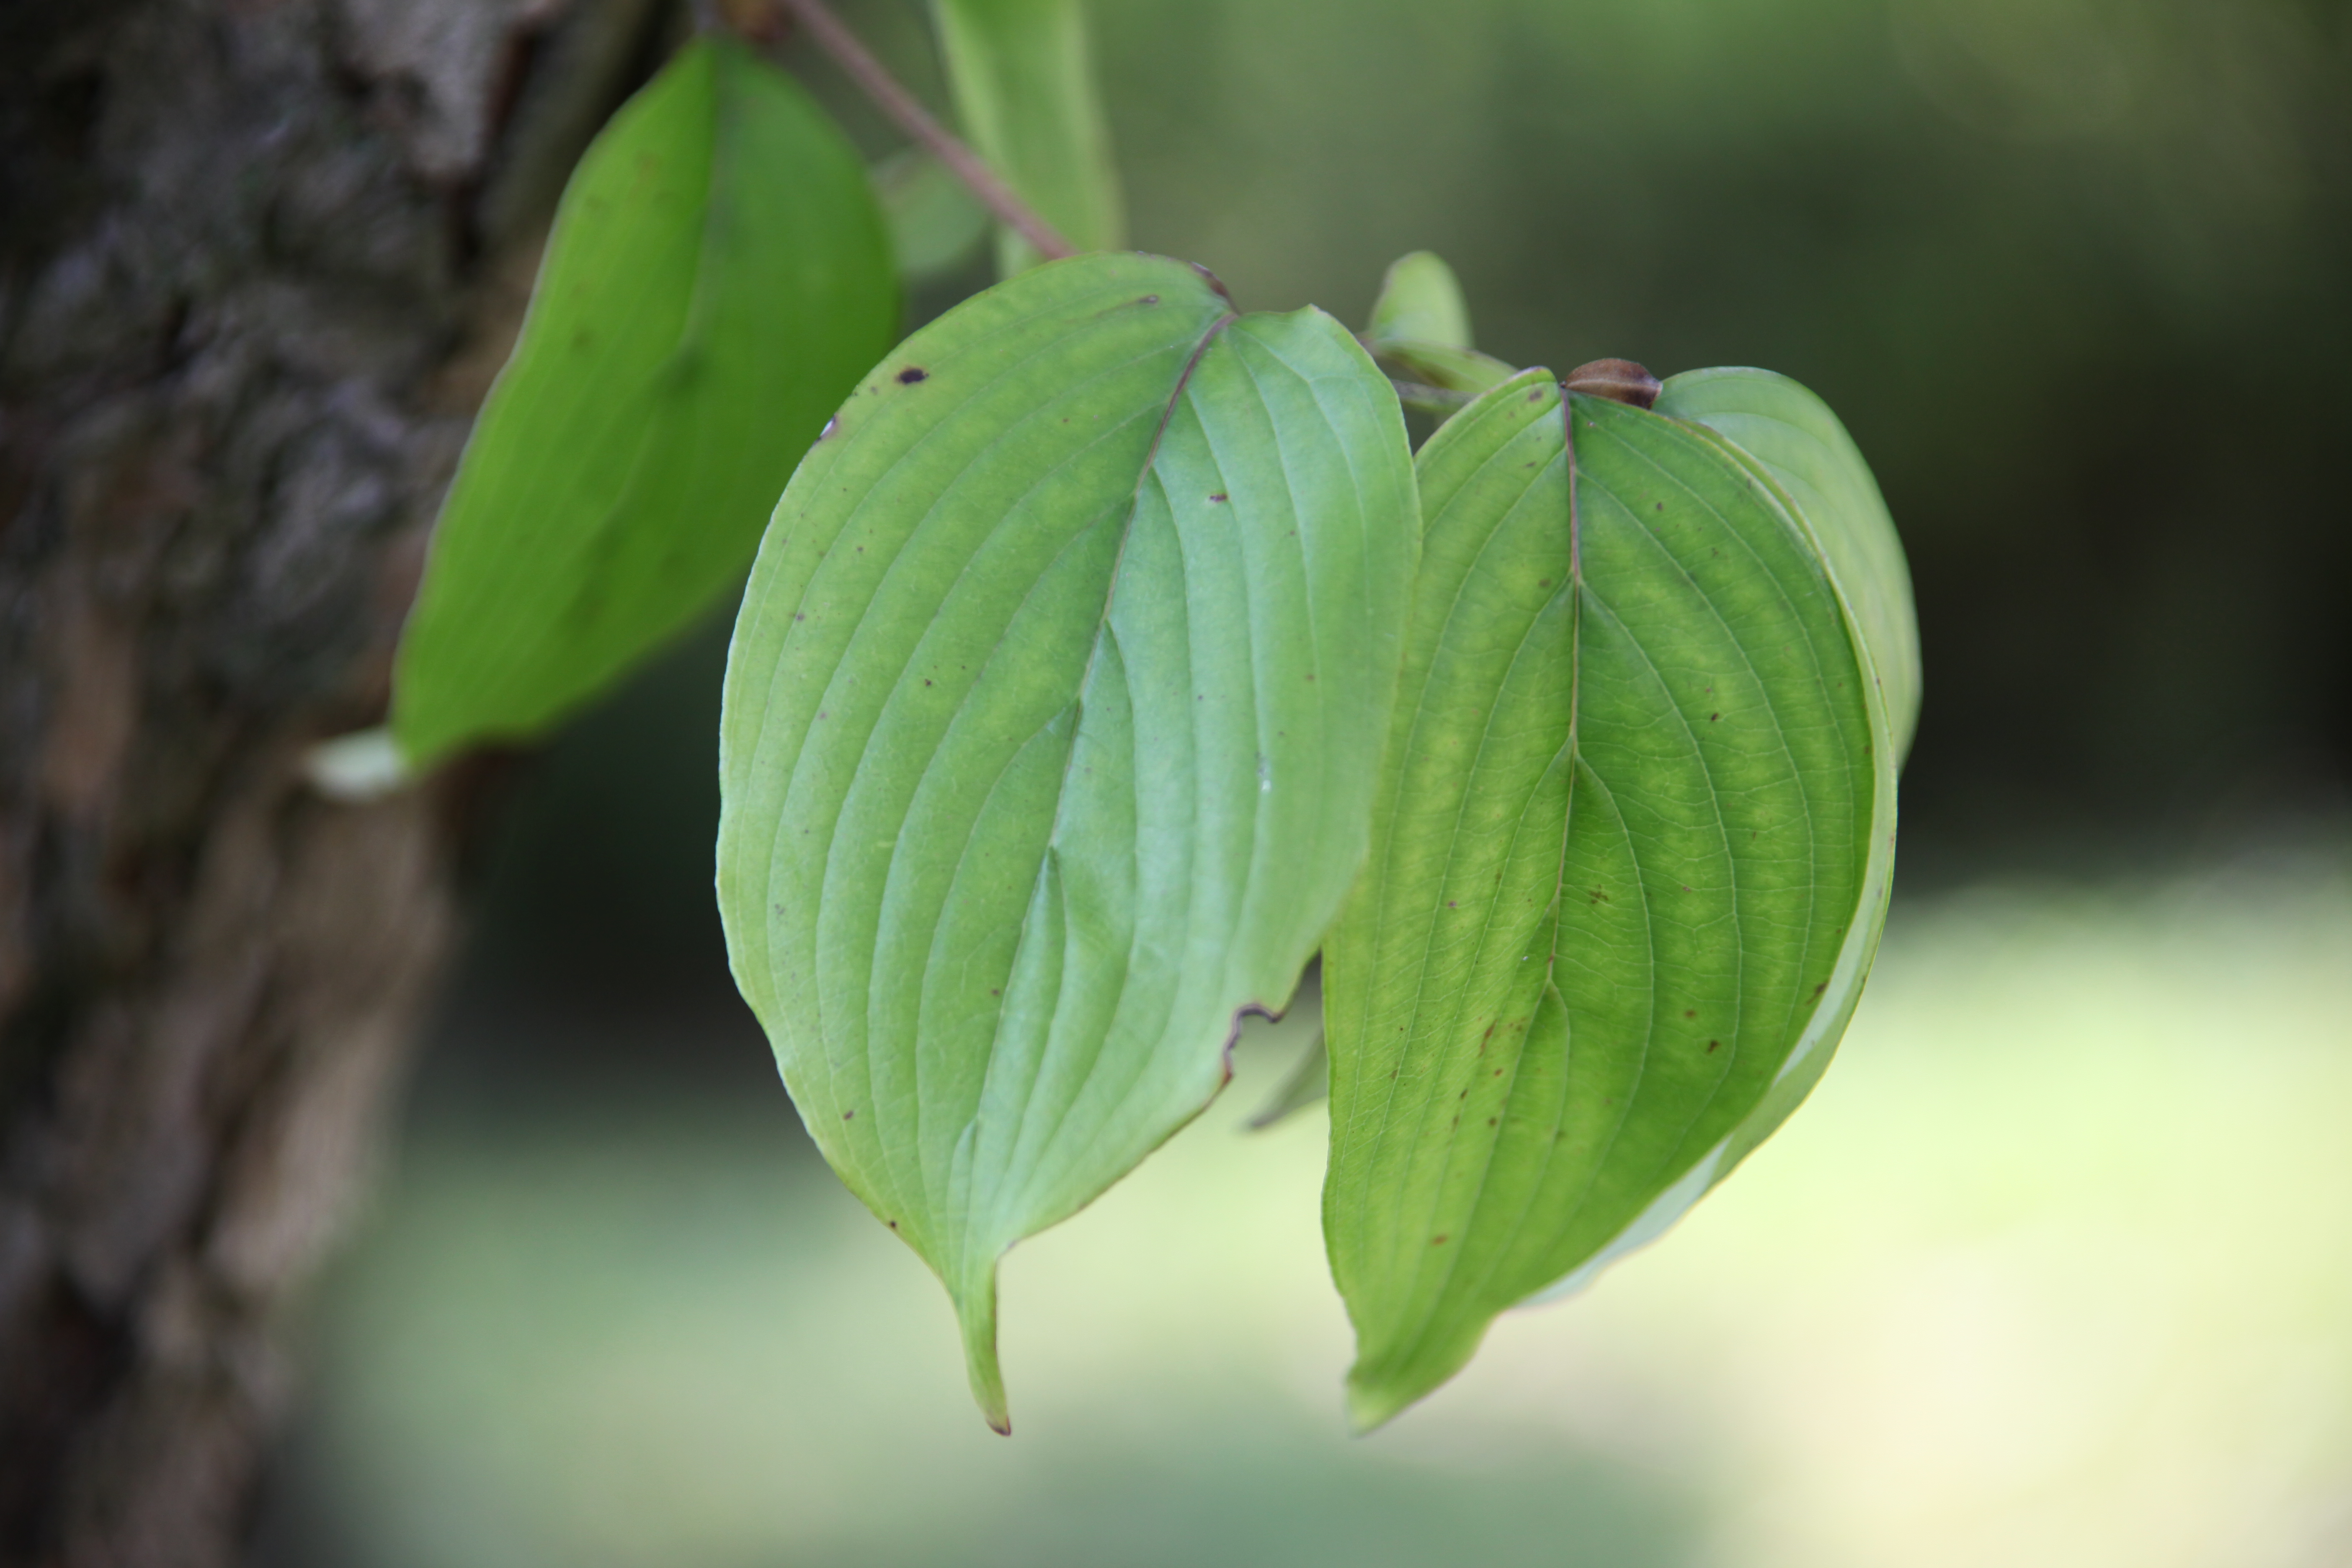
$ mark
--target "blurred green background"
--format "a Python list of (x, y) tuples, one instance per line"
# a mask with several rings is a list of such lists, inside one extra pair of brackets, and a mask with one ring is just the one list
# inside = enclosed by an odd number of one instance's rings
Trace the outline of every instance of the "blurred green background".
[[(1320, 1115), (1246, 1138), (1236, 1128), (1305, 1039), (1298, 1017), (1250, 1037), (1233, 1092), (1125, 1187), (1009, 1261), (1003, 1321), (1019, 1437), (996, 1441), (971, 1413), (938, 1289), (814, 1160), (727, 977), (709, 893), (719, 624), (528, 765), (487, 860), (473, 943), (439, 1017), (389, 1184), (302, 1327), (315, 1396), (272, 1485), (261, 1563), (383, 1568), (803, 1564), (1608, 1564), (1614, 1568), (2339, 1568), (2352, 1558), (2352, 521), (2341, 473), (2352, 327), (2352, 9), (2315, 0), (1095, 0), (1097, 42), (1139, 246), (1203, 261), (1252, 309), (1314, 302), (1360, 321), (1389, 258), (1426, 246), (1457, 267), (1487, 350), (1518, 363), (1759, 363), (1799, 376), (1840, 409), (1876, 468), (1911, 552), (1927, 656), (1927, 707), (1905, 784), (1903, 868), (1885, 955), (1840, 1061), (1810, 1107), (1677, 1232), (1576, 1301), (1507, 1320), (1465, 1378), (1371, 1440), (1340, 1436), (1346, 1334), (1314, 1234)], [(919, 6), (869, 0), (843, 9), (936, 102)], [(891, 139), (817, 61), (805, 73), (878, 153)]]

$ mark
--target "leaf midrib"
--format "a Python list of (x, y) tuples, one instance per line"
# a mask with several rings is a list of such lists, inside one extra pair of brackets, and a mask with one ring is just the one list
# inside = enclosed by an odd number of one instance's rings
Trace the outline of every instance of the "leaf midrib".
[[(1045, 877), (1047, 860), (1064, 837), (1065, 811), (1069, 796), (1069, 772), (1084, 715), (1085, 694), (1098, 660), (1102, 642), (1109, 633), (1109, 617), (1142, 489), (1151, 473), (1169, 424), (1203, 356), (1238, 316), (1229, 310), (1220, 315), (1201, 333), (1165, 400), (1127, 505), (1120, 537), (1085, 666), (1075, 687), (1073, 700), (1048, 717), (1043, 729), (1067, 715), (1068, 731), (1056, 793), (1055, 817), (1046, 837), (1046, 856), (1041, 857), (1037, 877)], [(841, 521), (835, 537), (851, 532), (874, 493), (906, 463), (913, 461), (942, 426), (923, 432), (866, 485), (866, 494)], [(1067, 342), (1069, 333), (1050, 339), (1022, 358), (998, 369), (966, 395), (967, 402), (979, 400)], [(963, 347), (963, 355), (973, 353), (989, 341), (1050, 317), (1067, 314), (1074, 309), (1073, 301), (1064, 300), (1000, 325), (987, 336)], [(1133, 426), (1130, 419), (1105, 431), (1037, 477), (1024, 495), (1033, 493), (1055, 475)], [(878, 597), (892, 576), (898, 574), (926, 524), (938, 513), (936, 502), (908, 533), (896, 556), (875, 584), (872, 597)], [(867, 775), (865, 765), (875, 734), (869, 730), (852, 772), (852, 783), (833, 816), (835, 826), (856, 792), (856, 779)], [(923, 1091), (923, 1065), (919, 1052), (910, 1064), (918, 1125), (916, 1138), (919, 1146), (922, 1141), (921, 1120), (929, 1100)], [(1030, 923), (1036, 907), (1035, 883), (1024, 909), (1021, 933), (1014, 946), (1012, 966), (1017, 968), (1022, 952), (1032, 936)], [(914, 664), (920, 639), (916, 638), (881, 704), (884, 708), (901, 688)], [(1164, 351), (1155, 350), (1104, 367), (1079, 388), (1116, 374)], [(972, 455), (958, 472), (966, 474), (1014, 436), (1010, 428)], [(961, 581), (995, 535), (993, 528), (978, 538), (972, 552), (958, 566), (954, 583)], [(849, 658), (856, 638), (854, 632), (843, 640), (842, 648), (824, 681), (829, 692)], [(929, 1210), (945, 1213), (927, 1171), (919, 1161), (917, 1175)], [(830, 882), (838, 837), (829, 840), (816, 881), (820, 889)], [(832, 1050), (820, 1048), (831, 1097), (839, 1099), (840, 1078), (834, 1067)], [(1091, 523), (1073, 531), (1053, 559), (1058, 560), (1086, 540), (1095, 524)], [(820, 1043), (828, 1038), (823, 1010), (823, 988), (818, 987), (814, 997), (815, 1033)], [(982, 669), (997, 657), (1017, 616), (1010, 616), (991, 645)], [(821, 568), (812, 568), (793, 612), (802, 613), (816, 585)], [(804, 722), (794, 756), (804, 755), (814, 732), (815, 707), (811, 707), (812, 717)], [(972, 686), (958, 699), (957, 707), (942, 721), (942, 728), (950, 727), (969, 702), (980, 679), (976, 676)], [(934, 948), (946, 910), (944, 902), (933, 914), (926, 949)], [(959, 865), (968, 854), (982, 814), (973, 815), (959, 856)], [(875, 1052), (861, 1053), (867, 1066), (867, 1091), (869, 1102), (876, 1099), (873, 1077)], [(885, 871), (886, 885), (897, 870), (904, 850), (903, 842), (893, 849), (891, 864)], [(1032, 581), (1024, 597), (1034, 593), (1049, 575), (1050, 562)], [(883, 982), (878, 971), (868, 975), (867, 991), (870, 1018), (874, 988)], [(977, 1124), (978, 1110), (976, 1106), (959, 1138), (970, 1138)], [(884, 1145), (884, 1169), (895, 1172), (898, 1163)], [(895, 1176), (890, 1184), (892, 1198), (903, 1201), (905, 1194)], [(1019, 757), (1020, 747), (1009, 750), (1004, 765), (1008, 770)], [(1106, 288), (1096, 297), (1124, 296), (1127, 289)], [(1002, 770), (990, 784), (991, 795), (1003, 781)], [(922, 1016), (919, 1001), (916, 1029), (920, 1033)], [(969, 1217), (960, 1230), (969, 1236), (971, 1227)], [(952, 479), (940, 489), (943, 495), (954, 486)], [(820, 911), (811, 911), (812, 921), (823, 919)], [(997, 1017), (1000, 1029), (1003, 1014), (1001, 996)]]

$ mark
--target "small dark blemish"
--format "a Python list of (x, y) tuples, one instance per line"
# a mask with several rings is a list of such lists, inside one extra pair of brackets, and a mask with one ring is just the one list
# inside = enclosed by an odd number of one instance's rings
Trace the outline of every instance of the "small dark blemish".
[(1437, 1246), (1445, 1244), (1450, 1238), (1447, 1235), (1442, 1234), (1432, 1237), (1431, 1246)]
[(1446, 907), (1449, 909), (1456, 908), (1456, 902), (1453, 900), (1448, 900)]
[(1207, 498), (1209, 501), (1220, 503), (1227, 501), (1229, 498), (1226, 492), (1211, 493)]
[(1000, 988), (992, 988), (991, 993), (992, 996), (1001, 996), (1002, 993)]
[(805, 613), (796, 613), (793, 618), (795, 622), (804, 622), (806, 618)]
[(1686, 1018), (1696, 1018), (1696, 1009), (1686, 1009), (1684, 1016)]
[(1664, 510), (1664, 503), (1661, 501), (1656, 503), (1655, 510), (1661, 512)]
[(1711, 712), (1709, 718), (1711, 722), (1719, 721), (1720, 716), (1719, 712)]
[(1487, 1124), (1490, 1128), (1497, 1125), (1497, 1119), (1491, 1116), (1488, 1120)]
[(896, 379), (901, 384), (912, 384), (919, 383), (927, 379), (928, 373), (920, 367), (909, 366), (898, 374)]
[(1706, 1049), (1710, 1055), (1720, 1047), (1720, 1040), (1710, 1039)]
[(1538, 387), (1530, 390), (1528, 400), (1532, 402), (1541, 400), (1544, 395), (1543, 388)]
[(1813, 993), (1814, 996), (1819, 996), (1825, 991), (1827, 983), (1825, 980), (1815, 986)]
[(1160, 301), (1160, 297), (1156, 294), (1146, 294), (1138, 300), (1138, 304), (1148, 305), (1157, 305)]
[(845, 1110), (843, 1114), (843, 1119), (846, 1121), (854, 1118), (855, 1113), (854, 1110)]
[(829, 718), (829, 712), (821, 710), (817, 717), (821, 721)]

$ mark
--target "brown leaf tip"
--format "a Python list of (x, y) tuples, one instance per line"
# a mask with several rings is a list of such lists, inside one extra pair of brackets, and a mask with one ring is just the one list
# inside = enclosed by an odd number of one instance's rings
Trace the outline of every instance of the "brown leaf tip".
[(1643, 365), (1626, 359), (1604, 358), (1576, 367), (1562, 383), (1569, 391), (1610, 399), (1643, 409), (1652, 409), (1662, 389), (1662, 383)]

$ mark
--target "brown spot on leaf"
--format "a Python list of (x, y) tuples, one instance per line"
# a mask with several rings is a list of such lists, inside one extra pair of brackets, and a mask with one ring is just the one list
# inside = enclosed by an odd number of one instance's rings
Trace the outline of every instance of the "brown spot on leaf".
[(1207, 498), (1209, 501), (1215, 503), (1222, 503), (1227, 501), (1229, 497), (1227, 492), (1216, 492), (1210, 494)]
[(1720, 1047), (1720, 1040), (1710, 1039), (1706, 1048), (1710, 1055)]
[(927, 379), (928, 374), (923, 368), (916, 366), (908, 366), (898, 373), (896, 378), (900, 384), (915, 384)]

